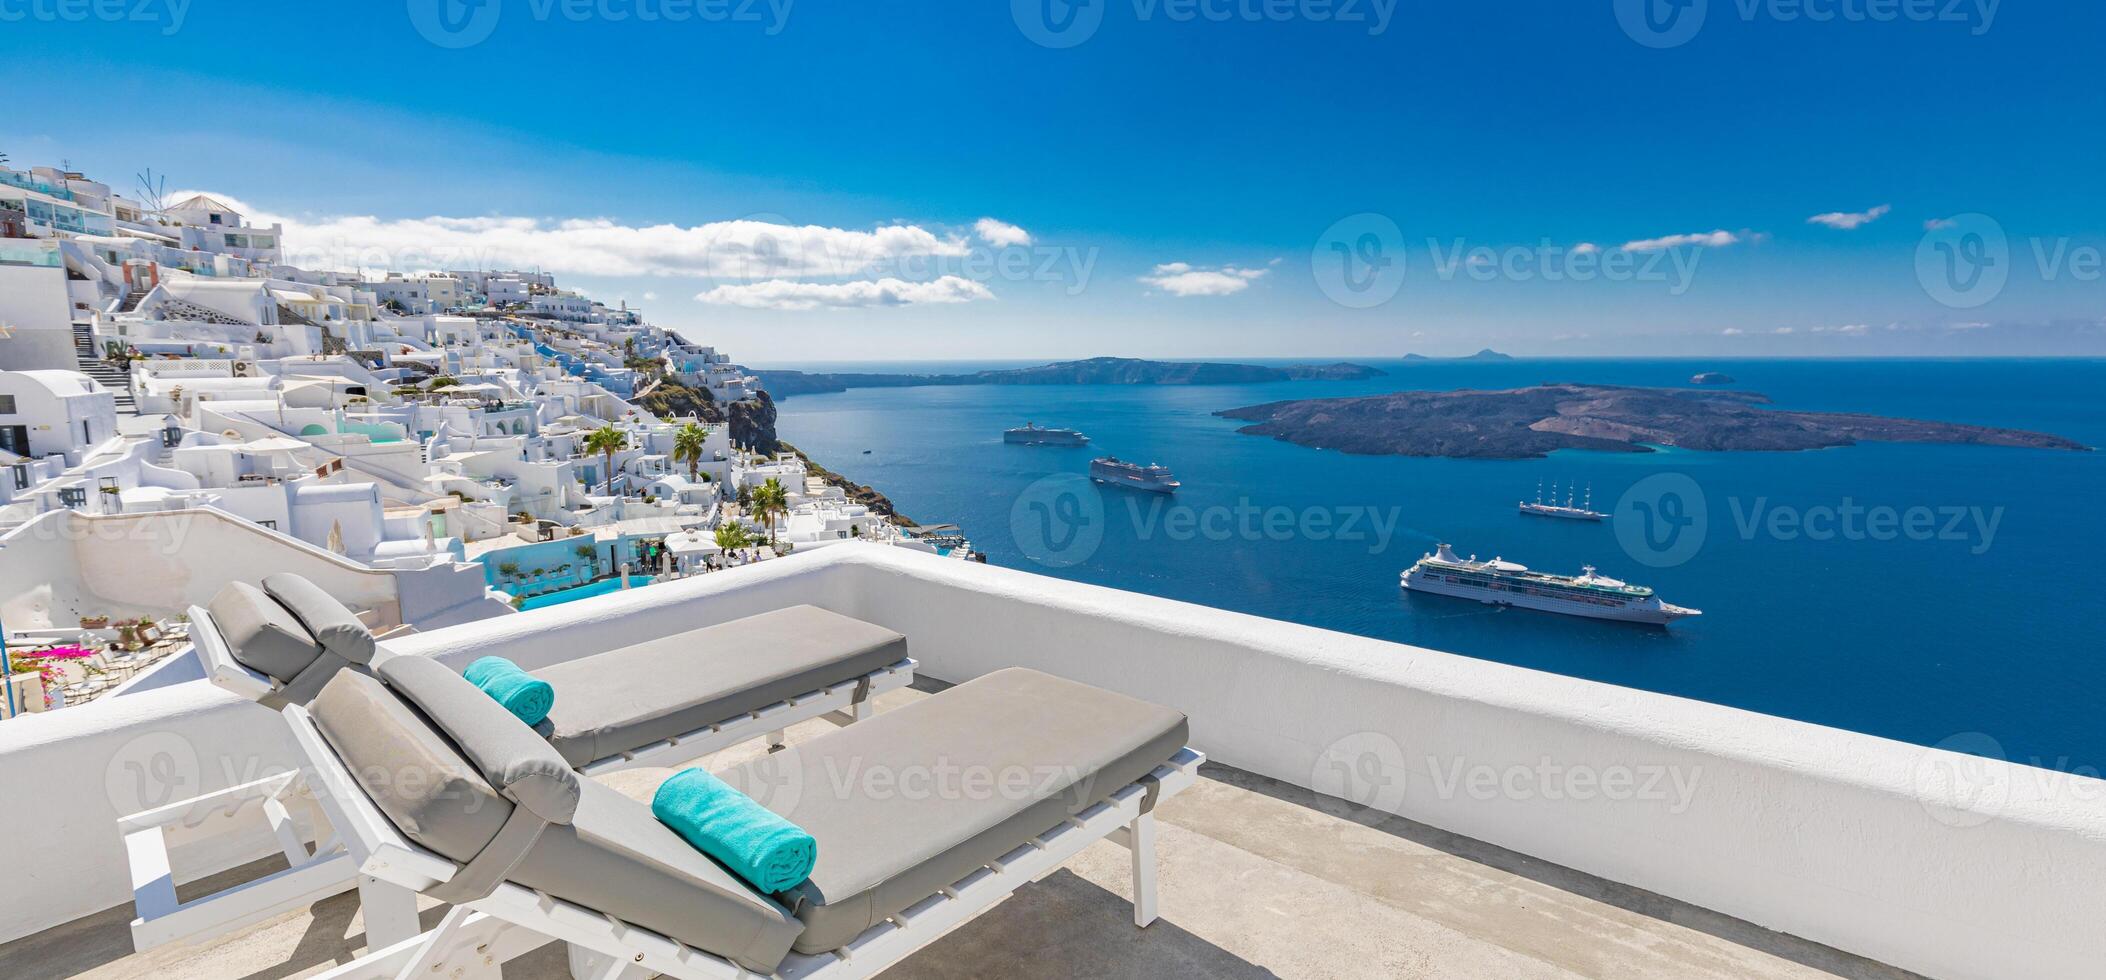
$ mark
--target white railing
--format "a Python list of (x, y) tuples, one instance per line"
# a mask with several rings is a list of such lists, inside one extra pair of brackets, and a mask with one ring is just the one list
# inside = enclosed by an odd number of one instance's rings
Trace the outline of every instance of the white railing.
[[(494, 653), (531, 668), (796, 603), (811, 603), (904, 632), (925, 675), (957, 682), (1009, 665), (1030, 666), (1174, 706), (1191, 716), (1194, 745), (1220, 762), (1401, 814), (1412, 819), (1911, 970), (1947, 977), (2092, 977), (2105, 956), (2106, 784), (1747, 712), (892, 548), (845, 545), (710, 575), (389, 641), (397, 651), (435, 656), (455, 666)], [(0, 940), (126, 901), (129, 893), (113, 821), (139, 794), (124, 774), (184, 773), (182, 796), (215, 790), (289, 764), (278, 718), (196, 684), (104, 705), (22, 719), (0, 730), (0, 789), (20, 800), (2, 862), (40, 901), (0, 907)], [(91, 786), (103, 772), (107, 793), (18, 793), (62, 774)]]

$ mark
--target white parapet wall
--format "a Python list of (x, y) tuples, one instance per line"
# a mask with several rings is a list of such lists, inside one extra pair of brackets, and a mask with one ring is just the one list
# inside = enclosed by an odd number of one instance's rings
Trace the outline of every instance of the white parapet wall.
[[(815, 604), (904, 632), (924, 674), (955, 683), (1010, 665), (1029, 666), (1174, 706), (1190, 714), (1196, 745), (1217, 760), (1915, 971), (1948, 978), (2097, 976), (2106, 948), (2106, 783), (1540, 672), (886, 547), (835, 547), (751, 567), (407, 637), (389, 645), (459, 666), (480, 655), (501, 654), (531, 668), (795, 603)], [(123, 854), (112, 824), (122, 807), (180, 789), (199, 793), (290, 765), (279, 721), (273, 714), (196, 683), (0, 724), (0, 792), (17, 801), (0, 865), (37, 902), (0, 905), (0, 941), (127, 901)], [(40, 793), (59, 779), (77, 792)]]

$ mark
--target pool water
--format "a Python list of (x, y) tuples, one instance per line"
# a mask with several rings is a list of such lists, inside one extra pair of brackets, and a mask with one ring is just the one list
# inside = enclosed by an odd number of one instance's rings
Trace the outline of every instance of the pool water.
[[(569, 589), (528, 597), (518, 606), (523, 611), (542, 608), (621, 591), (622, 585), (620, 578), (612, 578)], [(629, 579), (630, 588), (638, 588), (651, 584), (655, 578), (651, 576), (631, 575)]]

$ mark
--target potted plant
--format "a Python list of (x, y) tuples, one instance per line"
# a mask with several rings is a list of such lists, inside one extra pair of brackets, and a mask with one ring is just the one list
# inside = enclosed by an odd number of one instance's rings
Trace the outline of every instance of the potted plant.
[(498, 564), (498, 570), (500, 575), (508, 579), (517, 577), (519, 573), (520, 569), (516, 563), (508, 562)]
[(110, 618), (107, 614), (83, 615), (79, 620), (81, 629), (101, 630), (110, 627)]

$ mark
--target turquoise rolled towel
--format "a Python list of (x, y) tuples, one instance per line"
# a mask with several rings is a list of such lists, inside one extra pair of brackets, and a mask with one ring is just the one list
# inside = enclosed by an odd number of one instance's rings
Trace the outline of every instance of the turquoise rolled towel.
[(817, 842), (811, 835), (703, 770), (688, 768), (667, 779), (656, 791), (652, 804), (652, 813), (696, 848), (766, 894), (780, 893), (806, 880), (816, 864)]
[(553, 707), (554, 691), (548, 683), (532, 676), (507, 659), (492, 656), (478, 659), (463, 672), (463, 676), (528, 725), (538, 725), (547, 717)]

